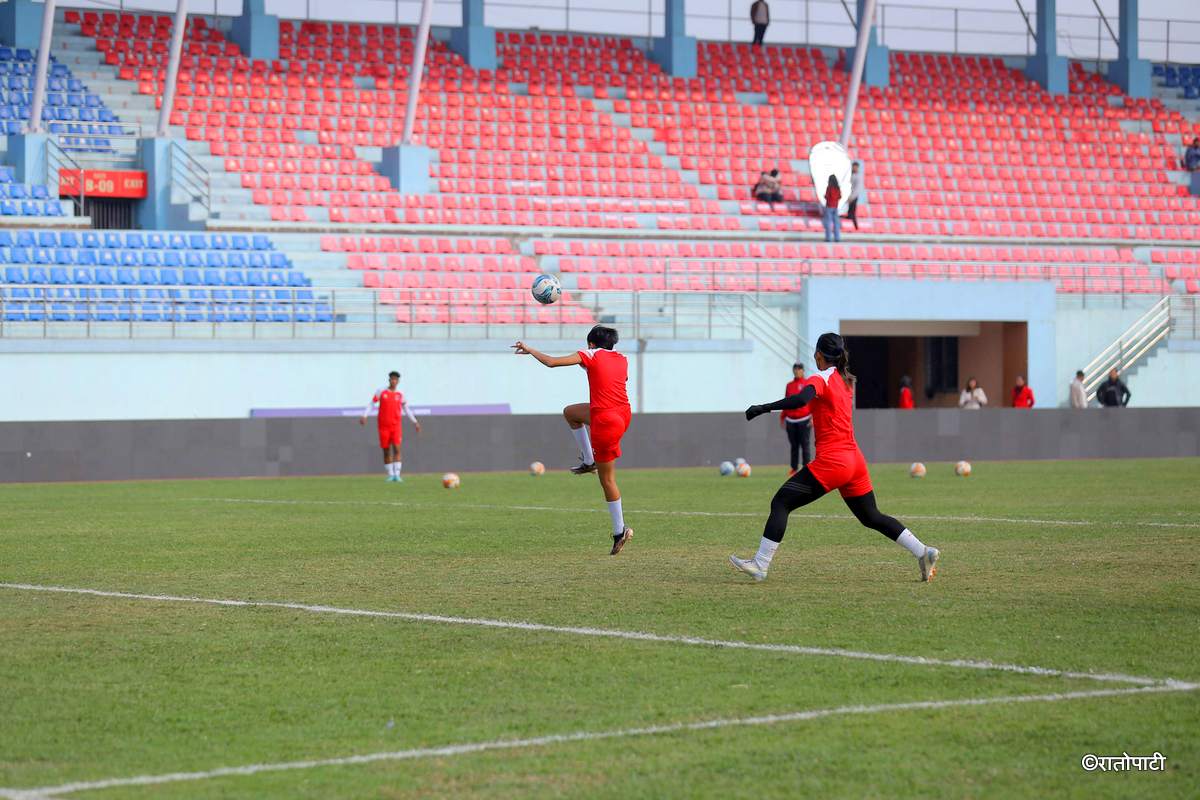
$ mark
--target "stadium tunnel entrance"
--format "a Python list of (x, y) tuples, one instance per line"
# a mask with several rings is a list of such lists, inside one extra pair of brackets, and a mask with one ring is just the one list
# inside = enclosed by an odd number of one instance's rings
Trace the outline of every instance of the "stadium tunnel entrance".
[(1003, 406), (1017, 375), (1027, 375), (1027, 322), (891, 321), (842, 321), (841, 330), (851, 354), (851, 370), (857, 378), (856, 408), (894, 408), (898, 405), (901, 380), (905, 376), (911, 378), (913, 395), (917, 407), (953, 407), (957, 405), (959, 393), (969, 377), (975, 377), (987, 394), (992, 406)]

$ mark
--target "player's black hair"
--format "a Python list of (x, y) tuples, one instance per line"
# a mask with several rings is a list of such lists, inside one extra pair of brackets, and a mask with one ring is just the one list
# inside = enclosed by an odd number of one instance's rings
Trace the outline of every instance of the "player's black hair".
[(911, 389), (912, 385), (911, 377), (907, 375), (902, 375), (900, 382), (901, 387), (907, 387)]
[(852, 386), (856, 377), (848, 371), (849, 353), (841, 336), (832, 332), (826, 332), (819, 336), (816, 347), (816, 352), (821, 354), (827, 362), (834, 366), (847, 384)]
[(793, 365), (793, 370), (797, 369), (804, 370), (805, 366), (803, 362), (796, 361)]
[(1081, 370), (1077, 370), (1076, 374), (1075, 372), (1077, 378), (1081, 378), (1085, 377), (1085, 373)]
[(595, 349), (599, 349), (612, 350), (618, 342), (619, 338), (618, 332), (613, 328), (596, 324), (589, 332), (587, 336), (587, 342), (589, 346)]
[(398, 371), (392, 370), (394, 371), (389, 372), (388, 376), (389, 378), (393, 378), (393, 377), (398, 379), (402, 376), (401, 375)]
[(835, 175), (830, 175), (828, 185), (828, 187), (836, 188), (840, 189), (840, 185)]
[(770, 171), (770, 175), (773, 177), (778, 177), (779, 173), (779, 171), (777, 168)]

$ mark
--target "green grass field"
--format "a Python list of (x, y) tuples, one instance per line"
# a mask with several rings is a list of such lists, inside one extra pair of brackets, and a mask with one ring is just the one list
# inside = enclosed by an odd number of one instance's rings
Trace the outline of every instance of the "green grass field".
[[(859, 527), (835, 496), (796, 513), (767, 581), (756, 585), (728, 567), (729, 553), (753, 554), (781, 468), (757, 467), (751, 479), (719, 478), (715, 470), (631, 471), (619, 475), (634, 539), (621, 556), (608, 557), (608, 521), (594, 477), (464, 474), (461, 490), (445, 491), (438, 476), (410, 475), (402, 486), (381, 477), (0, 486), (0, 797), (158, 798), (665, 797), (1195, 797), (1200, 787), (1200, 692), (1164, 681), (1200, 682), (1200, 461), (1159, 461), (977, 464), (969, 480), (936, 463), (921, 481), (896, 464), (872, 468), (880, 505), (944, 552), (938, 580), (921, 585), (912, 556), (881, 536)], [(1082, 756), (1155, 753), (1167, 756), (1165, 772), (1086, 773)], [(335, 613), (334, 608), (542, 624), (541, 629), (469, 624), (461, 620)], [(183, 597), (320, 605), (322, 609), (185, 602)], [(172, 596), (156, 599), (34, 590), (31, 585)], [(770, 650), (679, 641), (672, 636), (800, 647)], [(187, 772), (195, 779), (132, 784), (122, 779)], [(981, 661), (1046, 668), (1072, 675), (979, 667)], [(382, 753), (392, 756), (340, 764), (295, 763)], [(657, 639), (591, 635), (579, 628), (659, 635)], [(288, 769), (211, 774), (252, 765), (287, 765)], [(907, 656), (974, 665), (904, 661)]]

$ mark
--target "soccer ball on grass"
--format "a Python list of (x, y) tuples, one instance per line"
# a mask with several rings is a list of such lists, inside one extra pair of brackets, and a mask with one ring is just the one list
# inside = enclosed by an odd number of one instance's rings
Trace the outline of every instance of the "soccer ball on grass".
[(964, 460), (955, 463), (955, 475), (962, 477), (970, 477), (972, 470), (971, 464)]
[(539, 461), (533, 461), (529, 467), (529, 471), (532, 476), (542, 476), (545, 472), (545, 467), (543, 463)]
[(910, 467), (910, 476), (913, 478), (924, 478), (927, 472), (926, 467), (922, 462), (913, 462)]
[(451, 472), (447, 472), (442, 477), (442, 484), (445, 489), (458, 489), (461, 483), (459, 475), (458, 474)]

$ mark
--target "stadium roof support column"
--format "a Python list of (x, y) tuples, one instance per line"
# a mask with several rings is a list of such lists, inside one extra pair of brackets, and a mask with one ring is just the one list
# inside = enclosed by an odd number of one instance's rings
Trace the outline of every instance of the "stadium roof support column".
[(265, 0), (243, 0), (241, 16), (233, 18), (229, 39), (238, 45), (244, 54), (251, 59), (274, 60), (279, 59), (279, 17), (265, 13)]
[(1109, 67), (1109, 77), (1130, 97), (1149, 97), (1151, 93), (1151, 66), (1148, 61), (1138, 58), (1139, 36), (1138, 18), (1139, 0), (1119, 0), (1119, 26), (1118, 59)]
[(697, 75), (697, 42), (695, 38), (686, 35), (686, 15), (685, 0), (665, 0), (664, 37), (653, 39), (650, 57), (663, 68), (666, 73), (676, 77), (691, 78)]
[(423, 0), (410, 73), (404, 125), (400, 145), (383, 148), (380, 170), (402, 194), (424, 194), (430, 190), (429, 172), (433, 157), (432, 149), (414, 143), (414, 130), (424, 70), (432, 16), (433, 0)]
[(42, 113), (45, 101), (55, 10), (55, 0), (46, 0), (43, 11), (39, 45), (38, 46), (35, 79), (28, 132), (33, 134), (42, 133)]
[(184, 36), (187, 20), (187, 0), (178, 0), (176, 12), (173, 22), (168, 67), (156, 133), (157, 137), (168, 137), (170, 116), (173, 106), (175, 97)]
[[(860, 80), (868, 86), (885, 87), (890, 83), (889, 49), (878, 42), (874, 27), (875, 16), (872, 12), (871, 19), (867, 19), (867, 29), (865, 66)], [(863, 46), (863, 22), (867, 4), (876, 5), (868, 0), (857, 0), (858, 37), (856, 47), (849, 50), (847, 54), (847, 62), (852, 65), (857, 63), (859, 48)]]
[(1057, 55), (1057, 25), (1056, 0), (1037, 0), (1036, 14), (1037, 18), (1036, 36), (1037, 40), (1037, 51), (1029, 60), (1026, 70), (1026, 75), (1052, 94), (1063, 95), (1069, 92), (1068, 73), (1066, 59)]
[(452, 30), (450, 37), (450, 48), (464, 58), (468, 65), (476, 69), (494, 70), (497, 68), (496, 39), (495, 29), (485, 26), (484, 13), (484, 0), (462, 0), (462, 27)]

